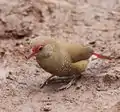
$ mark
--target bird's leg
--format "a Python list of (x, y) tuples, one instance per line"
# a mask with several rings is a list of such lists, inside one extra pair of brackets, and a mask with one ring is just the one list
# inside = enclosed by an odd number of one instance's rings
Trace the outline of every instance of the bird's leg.
[(66, 85), (63, 86), (58, 89), (58, 90), (62, 90), (70, 88), (70, 87), (76, 83), (76, 81), (82, 76), (73, 76), (72, 80)]
[(64, 82), (68, 82), (74, 77), (63, 76), (62, 77), (58, 77), (54, 78), (51, 79), (51, 83), (57, 83)]
[(49, 82), (52, 77), (54, 77), (54, 75), (51, 76), (47, 79), (46, 80), (44, 83), (40, 85), (40, 88), (42, 88)]

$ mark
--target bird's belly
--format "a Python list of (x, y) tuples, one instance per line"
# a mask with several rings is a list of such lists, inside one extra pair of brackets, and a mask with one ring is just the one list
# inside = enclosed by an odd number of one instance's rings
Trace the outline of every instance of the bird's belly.
[(59, 76), (65, 76), (69, 75), (69, 73), (70, 69), (69, 71), (70, 65), (66, 63), (69, 63), (66, 61), (67, 62), (63, 62), (60, 60), (46, 59), (43, 60), (39, 61), (38, 60), (39, 65), (46, 71), (54, 75)]

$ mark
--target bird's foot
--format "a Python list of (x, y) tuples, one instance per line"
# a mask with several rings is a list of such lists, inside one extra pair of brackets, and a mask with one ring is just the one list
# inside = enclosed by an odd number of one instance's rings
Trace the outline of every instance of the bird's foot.
[(74, 83), (75, 85), (75, 80), (71, 80), (67, 85), (64, 85), (57, 90), (61, 91), (59, 90), (69, 89)]
[(66, 83), (70, 82), (70, 80), (74, 77), (55, 77), (57, 78), (52, 78), (50, 81), (50, 83), (61, 83), (68, 82)]
[(73, 79), (66, 85), (64, 85), (57, 90), (61, 91), (60, 90), (68, 89), (73, 85), (74, 85), (76, 81), (77, 80)]
[(67, 85), (64, 85), (58, 89), (58, 91), (66, 89), (69, 89), (71, 86), (76, 84), (77, 80), (81, 78), (81, 76), (76, 76), (78, 77), (74, 77)]
[(46, 84), (47, 86), (47, 84), (46, 80), (43, 84), (40, 84), (40, 89), (42, 89)]
[(43, 84), (40, 85), (41, 90), (45, 85), (49, 84), (48, 83), (51, 79), (52, 78), (55, 76), (54, 75), (50, 76)]

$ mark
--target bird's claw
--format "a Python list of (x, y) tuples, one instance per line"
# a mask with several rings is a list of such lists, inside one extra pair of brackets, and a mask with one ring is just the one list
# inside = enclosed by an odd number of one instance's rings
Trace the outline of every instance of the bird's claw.
[(58, 87), (58, 91), (65, 90), (65, 89), (69, 89), (72, 85), (67, 85), (69, 84), (63, 86), (59, 88)]
[(47, 85), (51, 78), (55, 76), (54, 75), (50, 76), (43, 84), (40, 85), (41, 90), (45, 85)]
[(74, 78), (73, 80), (72, 80), (66, 85), (64, 85), (57, 90), (60, 91), (65, 89), (68, 89), (77, 82), (76, 81)]
[(41, 89), (48, 83), (44, 82), (43, 84), (40, 84), (40, 89)]
[(79, 80), (81, 78), (81, 74), (80, 76), (75, 77), (66, 85), (64, 85), (58, 89), (58, 91), (66, 89), (69, 89), (71, 86), (76, 84), (77, 80)]

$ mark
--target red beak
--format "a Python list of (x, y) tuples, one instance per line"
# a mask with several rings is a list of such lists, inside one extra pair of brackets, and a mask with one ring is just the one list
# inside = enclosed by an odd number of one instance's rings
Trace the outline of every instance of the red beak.
[(29, 59), (34, 56), (35, 56), (36, 52), (33, 52), (26, 58)]
[(38, 50), (44, 46), (40, 45), (38, 46), (37, 46), (33, 48), (32, 49), (32, 53), (26, 58), (29, 59), (34, 56), (36, 56), (34, 55), (40, 51)]

